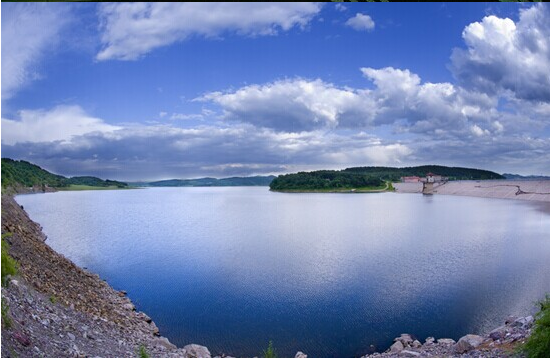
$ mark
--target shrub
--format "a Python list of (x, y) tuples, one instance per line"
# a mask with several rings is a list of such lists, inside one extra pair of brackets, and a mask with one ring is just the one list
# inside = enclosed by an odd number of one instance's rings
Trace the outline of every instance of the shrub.
[(2, 235), (1, 244), (1, 285), (5, 287), (7, 285), (7, 281), (8, 275), (17, 275), (18, 265), (17, 261), (10, 256), (8, 252), (9, 250), (9, 245), (4, 238), (11, 236), (11, 233), (7, 233)]
[(138, 353), (139, 358), (148, 358), (150, 357), (148, 353), (147, 352), (146, 347), (144, 345), (140, 345)]
[(524, 346), (524, 350), (529, 358), (539, 358), (550, 357), (550, 294), (547, 294), (544, 300), (539, 302), (540, 308), (540, 312), (537, 313), (533, 331), (527, 342)]
[(275, 350), (273, 346), (273, 342), (271, 341), (270, 340), (269, 345), (266, 351), (264, 351), (264, 358), (277, 358), (277, 355)]
[(1, 317), (2, 325), (7, 329), (11, 328), (12, 324), (12, 321), (10, 316), (9, 315), (9, 307), (2, 299), (1, 304)]

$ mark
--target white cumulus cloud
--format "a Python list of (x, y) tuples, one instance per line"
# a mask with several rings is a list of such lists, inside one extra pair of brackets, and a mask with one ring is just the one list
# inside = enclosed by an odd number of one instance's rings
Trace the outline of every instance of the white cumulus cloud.
[(218, 37), (228, 32), (249, 36), (275, 35), (280, 31), (287, 31), (294, 27), (304, 28), (320, 10), (321, 5), (316, 3), (155, 3), (116, 3), (102, 4), (100, 8), (102, 49), (97, 55), (98, 60), (116, 59), (121, 60), (135, 60), (154, 49), (184, 40), (194, 35), (210, 38)]
[(282, 80), (262, 85), (251, 85), (243, 87), (233, 92), (211, 92), (198, 99), (204, 101), (211, 101), (223, 107), (226, 119), (248, 122), (258, 126), (272, 128), (284, 131), (297, 132), (322, 128), (333, 128), (340, 124), (342, 125), (356, 122), (355, 125), (364, 126), (368, 123), (371, 117), (368, 100), (362, 95), (361, 91), (345, 88), (340, 88), (320, 80), (293, 79), (289, 80)]
[(70, 106), (58, 106), (49, 110), (20, 110), (18, 120), (1, 118), (2, 132), (2, 144), (12, 145), (16, 143), (35, 142), (68, 141), (74, 136), (95, 132), (112, 132), (121, 128), (106, 123), (101, 119), (89, 116), (81, 107), (74, 105)]
[[(488, 121), (495, 120), (498, 115), (496, 110), (497, 100), (481, 93), (467, 91), (450, 83), (422, 83), (420, 77), (406, 69), (398, 69), (388, 67), (380, 69), (362, 68), (361, 71), (365, 77), (374, 83), (375, 89), (341, 87), (317, 79), (313, 80), (297, 78), (277, 81), (260, 85), (256, 84), (225, 92), (210, 92), (196, 100), (210, 101), (220, 106), (223, 112), (223, 118), (281, 131), (296, 132), (316, 130), (359, 129), (373, 128), (385, 124), (398, 126), (399, 130), (434, 135), (458, 135), (467, 136), (471, 134), (470, 127), (475, 124), (489, 126)], [(491, 126), (496, 131), (500, 131), (499, 127)]]
[(355, 16), (347, 20), (345, 24), (350, 27), (358, 31), (370, 31), (374, 29), (375, 27), (375, 23), (370, 16), (365, 14), (359, 13), (358, 12)]
[(512, 19), (493, 16), (484, 17), (481, 22), (475, 22), (467, 26), (462, 33), (467, 49), (454, 49), (451, 59), (453, 72), (463, 86), (487, 93), (502, 94), (508, 92), (519, 99), (537, 101), (550, 102), (550, 8), (548, 4), (541, 3), (520, 11), (520, 19), (516, 24)]

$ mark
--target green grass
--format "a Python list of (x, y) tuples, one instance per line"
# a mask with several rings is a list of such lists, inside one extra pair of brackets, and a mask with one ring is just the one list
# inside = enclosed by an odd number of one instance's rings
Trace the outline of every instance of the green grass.
[(528, 358), (541, 358), (550, 357), (550, 294), (547, 294), (544, 300), (540, 301), (539, 304), (541, 309), (537, 314), (532, 333), (525, 345), (522, 347)]
[(49, 298), (50, 302), (53, 304), (55, 304), (57, 301), (57, 297), (55, 295), (51, 295)]
[(1, 304), (1, 318), (2, 326), (7, 329), (11, 328), (13, 323), (11, 318), (9, 314), (9, 307), (2, 299)]
[(267, 350), (264, 351), (264, 358), (277, 358), (277, 356), (276, 351), (273, 346), (273, 342), (271, 341), (270, 340)]
[(113, 190), (128, 189), (126, 188), (122, 188), (115, 186), (110, 186), (102, 187), (98, 186), (82, 185), (72, 184), (67, 187), (61, 187), (57, 188), (57, 190), (62, 191), (73, 191), (94, 190)]
[(3, 287), (7, 286), (8, 280), (8, 275), (13, 276), (17, 274), (18, 270), (18, 264), (16, 260), (12, 258), (9, 254), (9, 245), (5, 238), (11, 236), (11, 233), (6, 233), (1, 235), (1, 284)]
[(148, 353), (147, 352), (146, 347), (144, 345), (140, 345), (138, 353), (138, 357), (141, 358), (148, 358), (150, 357)]

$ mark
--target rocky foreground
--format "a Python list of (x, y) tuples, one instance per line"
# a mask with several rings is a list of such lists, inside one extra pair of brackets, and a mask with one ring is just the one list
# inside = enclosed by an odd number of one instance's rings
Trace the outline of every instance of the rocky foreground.
[(517, 351), (518, 344), (523, 343), (529, 337), (534, 321), (533, 316), (521, 317), (509, 316), (505, 323), (484, 336), (469, 334), (462, 337), (457, 342), (453, 339), (445, 338), (436, 339), (432, 337), (428, 337), (423, 344), (408, 334), (401, 334), (401, 336), (394, 339), (394, 343), (386, 353), (375, 353), (361, 358), (374, 357), (506, 357), (510, 356), (519, 357), (523, 355)]
[[(12, 323), (8, 326), (3, 317), (1, 357), (140, 357), (143, 352), (152, 357), (210, 358), (211, 354), (206, 347), (191, 344), (179, 349), (162, 336), (154, 322), (144, 312), (138, 312), (123, 291), (116, 291), (97, 275), (83, 270), (45, 244), (45, 237), (40, 226), (31, 220), (21, 206), (10, 196), (2, 196), (2, 233), (11, 232), (12, 236), (6, 239), (11, 244), (10, 253), (20, 264), (18, 276), (12, 280), (8, 287), (2, 289), (2, 303), (10, 308), (8, 315)], [(456, 342), (451, 339), (438, 339), (428, 338), (424, 344), (407, 334), (401, 334), (387, 352), (364, 357), (448, 357), (452, 356), (471, 357), (500, 357), (513, 355), (514, 347), (529, 336), (534, 319), (530, 317), (510, 317), (503, 326), (483, 336), (467, 335)], [(294, 358), (307, 358), (306, 354), (298, 352)]]

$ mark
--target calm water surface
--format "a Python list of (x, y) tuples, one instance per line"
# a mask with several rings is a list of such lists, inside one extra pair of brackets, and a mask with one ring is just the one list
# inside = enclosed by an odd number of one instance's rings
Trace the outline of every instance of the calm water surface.
[(266, 187), (243, 188), (158, 188), (141, 190), (70, 192), (18, 196), (17, 200), (36, 222), (40, 223), (48, 237), (47, 243), (79, 265), (97, 273), (115, 288), (126, 290), (138, 308), (152, 317), (163, 335), (179, 346), (191, 343), (207, 345), (213, 353), (247, 356), (260, 355), (270, 339), (283, 356), (293, 356), (299, 349), (314, 357), (351, 357), (366, 353), (371, 345), (384, 350), (399, 333), (408, 332), (422, 340), (428, 336), (458, 338), (465, 333), (485, 331), (500, 325), (508, 314), (526, 314), (532, 312), (534, 302), (550, 291), (550, 206), (507, 200), (409, 194), (286, 194), (269, 192)]

